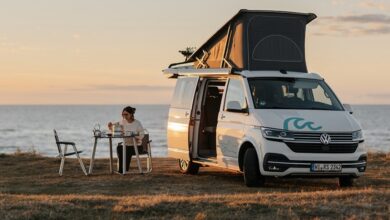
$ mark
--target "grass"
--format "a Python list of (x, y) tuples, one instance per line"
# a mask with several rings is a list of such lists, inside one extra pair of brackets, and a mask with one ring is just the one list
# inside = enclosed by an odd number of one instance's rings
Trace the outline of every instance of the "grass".
[[(216, 168), (202, 167), (199, 174), (194, 176), (179, 173), (176, 160), (165, 158), (155, 158), (153, 173), (144, 175), (132, 174), (124, 176), (108, 174), (109, 168), (107, 159), (96, 160), (93, 176), (84, 176), (75, 159), (70, 159), (65, 162), (64, 177), (58, 177), (59, 160), (55, 158), (47, 158), (31, 153), (27, 154), (19, 152), (13, 155), (0, 154), (0, 219), (163, 219), (247, 219), (251, 218), (278, 219), (389, 219), (390, 207), (390, 154), (369, 154), (369, 164), (366, 174), (357, 180), (354, 187), (346, 188), (338, 188), (337, 179), (283, 179), (269, 178), (264, 188), (247, 188), (240, 173)], [(136, 172), (134, 160), (132, 172)], [(84, 159), (85, 165), (90, 163)]]

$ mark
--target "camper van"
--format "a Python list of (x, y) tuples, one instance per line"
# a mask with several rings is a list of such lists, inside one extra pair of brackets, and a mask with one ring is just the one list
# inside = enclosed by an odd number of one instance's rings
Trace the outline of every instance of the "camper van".
[(313, 14), (286, 12), (241, 10), (184, 62), (172, 64), (164, 72), (170, 79), (177, 80), (170, 107), (167, 128), (168, 156), (178, 159), (181, 173), (196, 174), (201, 166), (214, 166), (242, 172), (245, 184), (250, 187), (263, 185), (266, 176), (283, 177), (338, 177), (340, 186), (351, 186), (354, 180), (365, 172), (367, 159), (361, 127), (353, 116), (350, 106), (342, 104), (321, 75), (307, 71), (304, 53), (305, 25), (317, 17)]

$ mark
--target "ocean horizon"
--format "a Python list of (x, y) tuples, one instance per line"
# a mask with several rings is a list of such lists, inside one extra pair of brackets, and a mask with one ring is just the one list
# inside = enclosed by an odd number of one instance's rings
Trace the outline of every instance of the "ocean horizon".
[[(56, 129), (61, 140), (76, 142), (78, 150), (84, 150), (82, 157), (87, 158), (91, 157), (94, 140), (92, 130), (99, 125), (102, 130), (107, 130), (107, 123), (110, 121), (117, 121), (121, 120), (121, 112), (124, 105), (83, 105), (76, 104), (72, 105), (0, 105), (0, 153), (13, 153), (17, 151), (28, 152), (34, 151), (44, 156), (54, 157), (58, 154), (53, 135), (53, 129)], [(353, 105), (354, 115), (362, 126), (365, 139), (366, 148), (370, 151), (379, 152), (390, 152), (390, 118), (386, 117), (390, 114), (390, 105)], [(156, 157), (167, 157), (166, 138), (166, 129), (169, 105), (165, 104), (143, 104), (141, 105), (133, 105), (137, 110), (135, 116), (149, 132), (152, 140), (152, 154)], [(95, 156), (100, 158), (109, 156), (108, 140), (99, 140)], [(120, 141), (114, 140), (114, 146)]]

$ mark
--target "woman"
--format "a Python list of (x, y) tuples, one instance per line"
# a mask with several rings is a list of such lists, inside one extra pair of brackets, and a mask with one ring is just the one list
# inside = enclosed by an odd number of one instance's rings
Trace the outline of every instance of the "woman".
[[(112, 130), (113, 125), (121, 127), (122, 133), (126, 134), (131, 133), (135, 133), (136, 142), (137, 146), (138, 152), (142, 152), (142, 140), (144, 136), (144, 130), (140, 122), (134, 118), (134, 114), (137, 109), (130, 107), (132, 106), (128, 106), (123, 109), (122, 114), (122, 121), (114, 123), (110, 122), (108, 124), (109, 129)], [(130, 164), (132, 155), (136, 155), (133, 145), (133, 138), (125, 138), (124, 140), (126, 148), (126, 171), (128, 171)], [(118, 163), (118, 172), (123, 173), (122, 163), (123, 153), (123, 144), (119, 143), (117, 147), (117, 154), (119, 162)]]

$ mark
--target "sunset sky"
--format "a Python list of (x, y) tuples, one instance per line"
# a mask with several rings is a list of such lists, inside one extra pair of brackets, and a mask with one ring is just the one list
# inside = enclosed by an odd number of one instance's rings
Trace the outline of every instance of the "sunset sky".
[(306, 57), (309, 71), (319, 73), (323, 76), (344, 103), (359, 104), (390, 104), (390, 1), (360, 0), (271, 0), (267, 1), (255, 0), (201, 0), (195, 1), (173, 0), (157, 1), (145, 0), (141, 1), (129, 0), (68, 0), (64, 1), (42, 0), (26, 1), (15, 0), (1, 2), (0, 14), (0, 104), (169, 104), (175, 80), (166, 79), (161, 71), (171, 63), (182, 61), (183, 57), (177, 51), (188, 46), (199, 47), (229, 19), (241, 9), (262, 10), (277, 10), (315, 13), (319, 17), (307, 26), (306, 47)]

